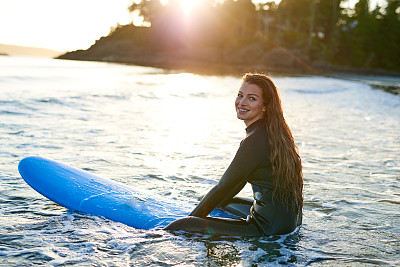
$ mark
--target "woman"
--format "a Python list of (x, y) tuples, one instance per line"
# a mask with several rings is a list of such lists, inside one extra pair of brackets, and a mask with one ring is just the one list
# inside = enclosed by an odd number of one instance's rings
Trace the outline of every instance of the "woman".
[[(232, 162), (216, 186), (211, 189), (192, 212), (186, 217), (173, 222), (164, 229), (169, 230), (182, 230), (193, 232), (213, 233), (225, 235), (248, 236), (264, 236), (286, 234), (291, 232), (301, 224), (303, 199), (302, 194), (303, 185), (301, 161), (299, 154), (290, 130), (284, 118), (279, 93), (277, 88), (268, 76), (261, 74), (245, 74), (235, 102), (237, 117), (245, 122), (247, 136), (242, 142)], [(248, 217), (235, 219), (206, 217), (217, 207), (223, 207), (228, 210), (238, 211), (244, 207), (248, 210), (243, 212)], [(247, 182), (252, 185), (254, 201), (248, 201), (233, 197), (242, 190)]]

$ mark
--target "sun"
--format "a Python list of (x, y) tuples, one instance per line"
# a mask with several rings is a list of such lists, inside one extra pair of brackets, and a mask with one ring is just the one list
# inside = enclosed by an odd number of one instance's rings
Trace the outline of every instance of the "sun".
[(181, 0), (179, 1), (182, 6), (184, 12), (188, 14), (191, 13), (191, 12), (195, 6), (199, 3), (199, 0)]
[(180, 5), (185, 15), (190, 15), (190, 14), (193, 10), (200, 2), (200, 0), (160, 0), (161, 4), (166, 5), (171, 3), (178, 4)]

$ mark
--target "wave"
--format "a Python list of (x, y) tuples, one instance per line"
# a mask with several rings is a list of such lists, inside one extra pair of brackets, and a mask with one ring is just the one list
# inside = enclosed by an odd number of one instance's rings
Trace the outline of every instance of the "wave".
[(296, 89), (292, 90), (295, 91), (299, 93), (306, 94), (328, 94), (341, 92), (346, 91), (349, 89), (347, 88), (322, 88), (320, 89)]
[(277, 78), (276, 81), (278, 86), (281, 90), (285, 90), (292, 91), (303, 94), (330, 94), (342, 92), (347, 91), (352, 88), (353, 88), (356, 83), (361, 84), (358, 82), (346, 81), (333, 78), (329, 77), (311, 76), (305, 76), (303, 77), (293, 77)]
[(26, 103), (22, 100), (0, 100), (0, 114), (7, 115), (19, 115), (17, 116), (23, 115), (27, 115), (31, 113), (32, 111), (36, 111), (39, 109), (28, 103)]
[(378, 200), (378, 202), (383, 202), (391, 204), (400, 205), (400, 201), (391, 200), (385, 199), (381, 199), (383, 200)]
[(4, 110), (0, 110), (0, 115), (15, 115), (20, 116), (27, 115), (27, 113), (14, 111)]
[(51, 97), (49, 98), (44, 98), (36, 99), (33, 101), (40, 103), (46, 103), (55, 104), (64, 105), (65, 103), (65, 102), (60, 100), (56, 98), (51, 98)]
[(39, 79), (37, 77), (29, 76), (22, 76), (12, 75), (10, 76), (1, 76), (0, 79), (0, 83), (8, 83), (23, 82), (29, 82), (34, 81)]

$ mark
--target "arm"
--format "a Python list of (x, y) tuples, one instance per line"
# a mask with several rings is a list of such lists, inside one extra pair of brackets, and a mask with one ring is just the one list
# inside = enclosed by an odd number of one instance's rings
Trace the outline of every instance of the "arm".
[(212, 188), (201, 201), (198, 205), (188, 216), (205, 217), (219, 205), (223, 202), (233, 197), (242, 190), (246, 183), (246, 179), (255, 168), (257, 167), (259, 160), (254, 152), (251, 141), (245, 139), (235, 156), (232, 162), (221, 178), (217, 185)]
[(219, 183), (215, 186), (205, 195), (201, 201), (196, 207), (188, 216), (205, 217), (210, 213), (221, 203), (233, 197), (242, 190), (246, 183), (246, 180), (236, 186), (229, 193), (225, 191), (230, 189), (225, 187)]

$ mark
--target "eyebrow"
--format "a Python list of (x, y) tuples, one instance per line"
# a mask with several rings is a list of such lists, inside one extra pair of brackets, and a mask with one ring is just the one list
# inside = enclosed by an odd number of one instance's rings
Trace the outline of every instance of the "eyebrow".
[[(250, 95), (260, 97), (256, 94), (247, 94)], [(245, 94), (243, 92), (239, 90), (239, 93)]]

